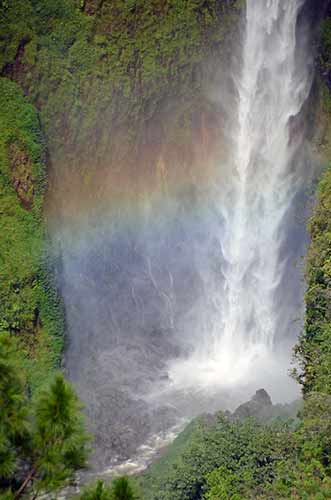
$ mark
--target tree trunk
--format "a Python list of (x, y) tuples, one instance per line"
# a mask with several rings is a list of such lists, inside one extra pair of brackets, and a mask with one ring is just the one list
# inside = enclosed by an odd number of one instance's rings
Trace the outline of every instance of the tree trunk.
[(20, 487), (15, 494), (14, 497), (16, 499), (20, 497), (24, 491), (29, 482), (32, 480), (35, 473), (35, 469), (33, 468), (23, 482)]

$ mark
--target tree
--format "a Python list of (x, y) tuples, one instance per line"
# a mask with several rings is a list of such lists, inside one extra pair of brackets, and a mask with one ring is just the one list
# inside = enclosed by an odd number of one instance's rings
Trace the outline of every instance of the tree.
[(242, 479), (242, 475), (233, 472), (225, 466), (215, 469), (210, 473), (206, 476), (209, 489), (205, 496), (205, 500), (242, 500), (241, 496), (238, 492), (238, 485)]
[(29, 430), (27, 402), (24, 390), (24, 382), (20, 376), (14, 359), (15, 346), (9, 335), (3, 334), (0, 337), (0, 489), (7, 486), (16, 469), (19, 454), (23, 451), (27, 444), (29, 436)]
[[(28, 486), (32, 486), (35, 495), (41, 490), (54, 490), (72, 475), (73, 471), (85, 465), (87, 456), (89, 450), (87, 444), (90, 439), (84, 429), (84, 423), (81, 411), (81, 406), (71, 385), (66, 381), (61, 373), (57, 374), (53, 382), (48, 389), (43, 391), (35, 402), (29, 401), (25, 395), (26, 390), (15, 364), (13, 350), (13, 340), (3, 335), (0, 339), (0, 493), (3, 498), (10, 498), (12, 489), (15, 498), (19, 498)], [(28, 471), (23, 480), (18, 482), (15, 476), (18, 464), (24, 463)]]
[(112, 500), (135, 500), (138, 498), (135, 493), (133, 488), (130, 483), (129, 479), (126, 477), (121, 477), (113, 480), (111, 493), (112, 491)]
[(79, 500), (112, 500), (111, 490), (105, 485), (103, 481), (98, 480), (95, 485), (86, 488), (79, 497)]
[(127, 477), (121, 477), (114, 479), (110, 488), (105, 485), (103, 481), (98, 480), (95, 485), (86, 488), (78, 498), (78, 500), (138, 500), (138, 497), (135, 492)]
[(49, 389), (42, 392), (36, 403), (34, 414), (34, 430), (32, 438), (33, 442), (32, 456), (33, 455), (32, 467), (30, 471), (31, 480), (35, 480), (38, 489), (55, 489), (77, 469), (85, 465), (89, 449), (87, 445), (89, 438), (84, 428), (84, 423), (81, 411), (81, 405), (72, 387), (64, 378), (63, 373), (58, 373)]

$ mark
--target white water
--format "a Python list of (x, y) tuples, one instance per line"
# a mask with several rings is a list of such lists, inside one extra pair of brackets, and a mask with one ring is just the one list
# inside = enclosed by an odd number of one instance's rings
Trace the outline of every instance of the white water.
[(250, 381), (264, 384), (268, 372), (285, 381), (289, 367), (290, 347), (283, 349), (283, 359), (276, 359), (274, 352), (275, 338), (289, 337), (294, 318), (289, 311), (285, 293), (282, 298), (282, 289), (289, 262), (283, 256), (288, 231), (287, 222), (303, 180), (302, 165), (297, 154), (303, 143), (303, 133), (293, 124), (310, 91), (308, 64), (298, 64), (296, 32), (298, 14), (304, 2), (300, 0), (247, 0), (246, 31), (243, 43), (241, 73), (236, 79), (237, 99), (237, 119), (232, 131), (231, 164), (227, 167), (229, 174), (226, 187), (220, 196), (218, 210), (224, 222), (218, 236), (222, 256), (221, 273), (224, 279), (220, 291), (212, 298), (218, 309), (196, 350), (186, 361), (170, 365), (171, 378), (176, 386), (198, 386), (203, 387), (236, 385)]

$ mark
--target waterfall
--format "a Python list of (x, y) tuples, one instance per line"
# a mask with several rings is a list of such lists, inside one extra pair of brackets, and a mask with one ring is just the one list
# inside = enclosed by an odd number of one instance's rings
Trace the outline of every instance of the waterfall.
[(301, 11), (305, 0), (247, 0), (243, 26), (231, 49), (233, 64), (215, 61), (215, 65), (227, 64), (217, 82), (219, 92), (216, 109), (221, 159), (201, 167), (198, 175), (189, 175), (177, 158), (176, 175), (184, 181), (172, 192), (149, 192), (144, 186), (144, 174), (137, 169), (139, 183), (119, 168), (118, 196), (110, 205), (95, 199), (95, 210), (75, 228), (60, 228), (58, 237), (62, 248), (60, 276), (69, 334), (66, 356), (68, 374), (86, 405), (92, 431), (96, 436), (95, 462), (99, 467), (134, 456), (140, 445), (196, 414), (234, 407), (263, 385), (275, 401), (293, 400), (299, 391), (288, 375), (291, 353), (300, 325), (293, 324), (303, 304), (299, 270), (294, 263), (302, 255), (305, 232), (301, 206), (307, 184), (308, 166), (305, 136), (305, 104), (309, 95), (313, 71)]
[(239, 76), (235, 78), (237, 118), (232, 130), (231, 153), (228, 178), (219, 200), (217, 209), (223, 222), (218, 237), (221, 258), (220, 271), (223, 278), (217, 294), (218, 312), (214, 315), (211, 331), (205, 331), (203, 341), (184, 365), (175, 364), (172, 368), (172, 376), (181, 383), (192, 383), (192, 378), (199, 384), (230, 382), (236, 383), (250, 375), (261, 361), (271, 357), (276, 337), (289, 335), (294, 318), (288, 312), (288, 299), (285, 292), (288, 269), (288, 259), (283, 255), (290, 231), (288, 220), (294, 208), (296, 198), (302, 188), (304, 177), (300, 151), (303, 145), (304, 135), (298, 117), (309, 94), (311, 83), (308, 58), (299, 64), (298, 46), (303, 40), (297, 40), (297, 23), (303, 0), (247, 0), (245, 33), (243, 42), (241, 70)]

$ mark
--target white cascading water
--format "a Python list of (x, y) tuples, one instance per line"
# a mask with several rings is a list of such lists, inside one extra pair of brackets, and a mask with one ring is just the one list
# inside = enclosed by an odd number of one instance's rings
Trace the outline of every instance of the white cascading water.
[(286, 317), (286, 304), (276, 298), (280, 283), (284, 276), (286, 260), (280, 255), (286, 234), (286, 218), (302, 185), (301, 163), (296, 161), (297, 153), (302, 145), (302, 133), (293, 124), (310, 91), (310, 78), (307, 63), (298, 65), (296, 32), (298, 16), (304, 0), (247, 0), (246, 19), (246, 30), (242, 52), (241, 74), (237, 80), (237, 120), (232, 132), (231, 161), (225, 191), (220, 198), (218, 210), (224, 221), (221, 232), (218, 237), (222, 254), (222, 274), (224, 278), (222, 289), (217, 298), (218, 308), (217, 319), (213, 321), (212, 329), (204, 335), (204, 342), (187, 361), (172, 365), (170, 371), (172, 379), (180, 385), (209, 386), (215, 384), (228, 385), (244, 382), (258, 369), (270, 363), (275, 337), (280, 331), (291, 328), (291, 318)]

